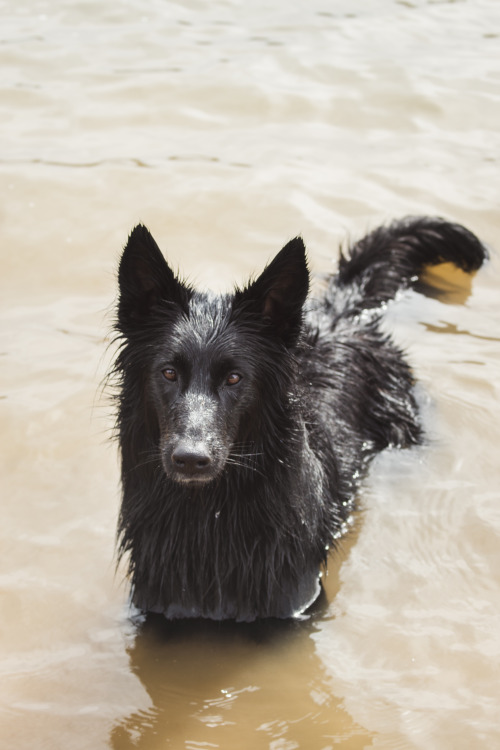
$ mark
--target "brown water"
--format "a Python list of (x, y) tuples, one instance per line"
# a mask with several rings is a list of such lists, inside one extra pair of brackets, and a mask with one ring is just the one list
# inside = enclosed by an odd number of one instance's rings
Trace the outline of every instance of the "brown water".
[(442, 299), (407, 294), (388, 310), (387, 327), (407, 349), (418, 376), (430, 443), (419, 450), (381, 455), (365, 484), (355, 530), (330, 565), (327, 608), (322, 616), (298, 626), (239, 628), (213, 625), (166, 629), (155, 622), (141, 629), (129, 618), (122, 574), (114, 575), (114, 533), (119, 499), (116, 448), (108, 442), (111, 410), (98, 391), (110, 357), (107, 349), (116, 262), (129, 231), (139, 219), (147, 223), (174, 264), (205, 286), (224, 289), (255, 271), (292, 236), (303, 233), (316, 271), (333, 268), (338, 242), (389, 218), (410, 213), (438, 213), (467, 224), (488, 243), (499, 248), (500, 4), (496, 1), (297, 0), (293, 2), (167, 1), (5, 0), (0, 33), (2, 142), (1, 147), (1, 497), (0, 554), (1, 748), (249, 750), (408, 748), (463, 750), (500, 747), (500, 548), (499, 265), (497, 255), (472, 283), (445, 268), (439, 275)]

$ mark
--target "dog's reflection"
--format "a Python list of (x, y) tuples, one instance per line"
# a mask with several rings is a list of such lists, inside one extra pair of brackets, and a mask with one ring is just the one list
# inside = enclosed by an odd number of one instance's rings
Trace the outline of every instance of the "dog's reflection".
[(110, 743), (113, 750), (172, 748), (267, 748), (273, 740), (280, 740), (283, 747), (321, 747), (339, 736), (351, 736), (357, 748), (357, 737), (366, 743), (367, 734), (358, 728), (327, 689), (323, 668), (315, 653), (311, 636), (325, 612), (324, 594), (307, 620), (299, 621), (268, 620), (247, 625), (196, 620), (169, 622), (159, 615), (150, 615), (139, 627), (133, 644), (129, 651), (131, 669), (145, 686), (153, 705), (148, 711), (135, 711), (112, 730)]

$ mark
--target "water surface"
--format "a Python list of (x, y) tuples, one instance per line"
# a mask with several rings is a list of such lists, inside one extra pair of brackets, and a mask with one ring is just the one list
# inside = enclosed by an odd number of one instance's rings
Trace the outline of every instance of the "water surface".
[(499, 248), (500, 7), (496, 0), (402, 1), (215, 2), (30, 0), (3, 2), (0, 37), (2, 141), (0, 154), (1, 214), (0, 385), (2, 522), (0, 526), (1, 683), (0, 746), (5, 748), (247, 750), (406, 748), (465, 750), (499, 745), (498, 678), (500, 671), (499, 265), (496, 254), (472, 282), (447, 268), (433, 275), (441, 293), (428, 297), (409, 292), (388, 309), (386, 326), (408, 352), (418, 378), (428, 444), (411, 452), (387, 452), (376, 461), (363, 490), (354, 530), (330, 561), (325, 609), (306, 623), (248, 628), (211, 624), (178, 628), (155, 620), (142, 625), (130, 618), (122, 570), (115, 576), (114, 533), (119, 501), (118, 460), (109, 438), (113, 418), (99, 387), (107, 369), (117, 258), (131, 228), (138, 221), (146, 222), (175, 267), (202, 286), (225, 290), (255, 272), (292, 236), (303, 234), (315, 272), (335, 268), (338, 243), (391, 218), (407, 214), (440, 214), (466, 224), (491, 246)]

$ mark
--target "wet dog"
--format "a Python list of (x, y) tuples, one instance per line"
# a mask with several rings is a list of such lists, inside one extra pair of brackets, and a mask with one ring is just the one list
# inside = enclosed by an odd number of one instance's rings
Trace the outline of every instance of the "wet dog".
[(142, 610), (162, 613), (168, 618), (203, 618), (251, 621), (257, 618), (290, 618), (303, 612), (319, 595), (319, 570), (348, 519), (359, 482), (372, 456), (388, 446), (408, 447), (422, 440), (412, 376), (401, 352), (380, 329), (381, 308), (399, 289), (414, 285), (425, 266), (450, 261), (468, 273), (478, 269), (487, 255), (484, 246), (466, 228), (439, 219), (419, 218), (400, 221), (373, 231), (340, 256), (338, 273), (330, 278), (321, 298), (308, 300), (309, 276), (303, 240), (295, 238), (286, 245), (253, 283), (222, 296), (198, 292), (175, 276), (146, 227), (139, 225), (133, 230), (121, 258), (116, 328), (121, 344), (114, 368), (119, 381), (118, 429), (121, 452), (123, 496), (119, 524), (119, 554), (128, 553), (133, 602)]

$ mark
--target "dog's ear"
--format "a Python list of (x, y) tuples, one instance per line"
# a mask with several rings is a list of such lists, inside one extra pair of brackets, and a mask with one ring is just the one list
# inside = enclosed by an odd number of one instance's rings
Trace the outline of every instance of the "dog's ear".
[(255, 314), (289, 346), (295, 343), (299, 334), (302, 322), (302, 311), (309, 289), (309, 276), (303, 239), (297, 237), (289, 242), (276, 256), (259, 277), (245, 289), (236, 291), (232, 310), (242, 310)]
[(190, 291), (173, 273), (152, 236), (146, 227), (139, 224), (131, 232), (120, 261), (118, 275), (119, 288), (118, 319), (118, 329), (125, 333), (132, 327), (143, 322), (155, 307), (162, 303), (166, 307), (179, 306), (186, 311), (189, 302)]

